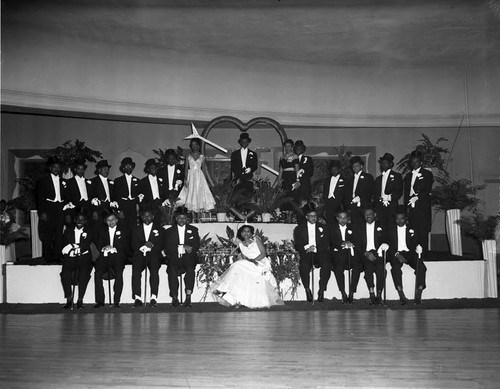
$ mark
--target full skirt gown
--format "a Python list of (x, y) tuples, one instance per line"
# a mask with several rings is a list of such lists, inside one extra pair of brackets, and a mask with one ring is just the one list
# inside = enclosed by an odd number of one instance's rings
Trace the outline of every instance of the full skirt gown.
[(183, 188), (179, 194), (179, 200), (177, 201), (177, 205), (184, 205), (188, 210), (193, 212), (208, 211), (214, 209), (215, 205), (215, 201), (202, 170), (202, 166), (205, 159), (202, 154), (196, 161), (190, 154), (187, 158), (189, 165), (187, 184)]

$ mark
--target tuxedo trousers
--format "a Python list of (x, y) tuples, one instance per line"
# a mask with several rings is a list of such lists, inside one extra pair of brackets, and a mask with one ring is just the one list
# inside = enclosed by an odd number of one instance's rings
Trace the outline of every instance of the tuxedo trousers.
[(410, 206), (408, 208), (409, 223), (411, 227), (415, 230), (415, 240), (416, 244), (421, 244), (423, 251), (422, 256), (426, 259), (428, 253), (429, 233), (431, 230), (431, 204), (430, 200), (418, 200), (414, 208)]
[[(348, 249), (343, 249), (339, 251), (334, 251), (333, 256), (333, 269), (339, 290), (341, 293), (345, 293), (345, 286), (344, 271), (346, 270), (352, 270), (351, 279), (350, 292), (354, 294), (357, 290), (357, 286), (359, 282), (360, 275), (363, 270), (362, 262), (357, 255), (352, 256), (349, 258), (350, 254)], [(349, 261), (350, 263), (350, 269), (349, 268)]]
[(375, 261), (370, 261), (364, 254), (362, 257), (364, 276), (367, 285), (369, 289), (375, 288), (374, 274), (376, 278), (376, 288), (377, 292), (381, 292), (385, 286), (385, 274), (384, 263), (383, 258), (378, 256), (376, 250), (370, 251), (375, 255), (376, 259)]
[(104, 304), (105, 300), (105, 295), (103, 283), (104, 275), (107, 274), (108, 280), (114, 273), (114, 285), (113, 289), (114, 297), (113, 302), (117, 305), (120, 301), (123, 288), (123, 273), (126, 260), (126, 253), (117, 253), (115, 254), (108, 254), (107, 258), (101, 254), (98, 258), (95, 264), (95, 272), (94, 279), (96, 304)]
[(344, 209), (343, 203), (342, 199), (338, 199), (331, 197), (326, 200), (325, 205), (325, 213), (324, 215), (327, 222), (329, 226), (333, 226), (336, 222), (337, 224), (336, 213), (339, 211)]
[(396, 200), (396, 202), (392, 202), (388, 206), (384, 206), (382, 202), (379, 200), (376, 205), (377, 217), (380, 223), (383, 230), (383, 242), (389, 243), (389, 231), (391, 231), (395, 224), (395, 214), (398, 204)]
[(328, 282), (330, 278), (331, 274), (332, 264), (330, 255), (327, 253), (302, 253), (300, 256), (299, 267), (299, 271), (302, 283), (305, 289), (310, 289), (310, 273), (313, 268), (313, 266), (320, 269), (319, 290), (326, 291)]
[(47, 202), (45, 209), (45, 214), (48, 216), (46, 221), (39, 219), (39, 236), (42, 243), (42, 254), (46, 262), (59, 262), (62, 255), (62, 243), (64, 224), (64, 220), (63, 203), (57, 203)]
[(178, 277), (184, 273), (184, 286), (186, 291), (193, 291), (194, 287), (195, 279), (196, 255), (192, 254), (183, 254), (180, 259), (177, 256), (173, 258), (169, 258), (168, 262), (167, 271), (169, 286), (170, 295), (173, 299), (178, 297), (179, 281)]
[(150, 275), (149, 279), (151, 294), (158, 296), (159, 284), (159, 271), (161, 264), (162, 258), (160, 254), (153, 254), (149, 251), (145, 256), (141, 253), (135, 253), (132, 262), (132, 290), (133, 296), (131, 297), (135, 300), (135, 296), (141, 296), (141, 277), (142, 273), (147, 267)]
[(92, 256), (90, 252), (89, 253), (75, 257), (64, 256), (61, 273), (60, 276), (65, 298), (72, 298), (72, 285), (78, 285), (78, 299), (83, 299), (90, 279), (93, 266)]
[(352, 224), (354, 228), (358, 228), (366, 223), (363, 213), (363, 205), (359, 206), (358, 208), (357, 203), (355, 204), (351, 204), (349, 205), (349, 209), (351, 217), (351, 224)]
[[(426, 288), (426, 275), (427, 269), (425, 265), (423, 260), (418, 258), (417, 254), (413, 252), (402, 251), (398, 252), (406, 259), (408, 265), (412, 267), (415, 271), (417, 286), (418, 287)], [(396, 289), (398, 289), (398, 287), (403, 288), (402, 275), (402, 268), (403, 264), (393, 255), (391, 255), (391, 272), (392, 276)], [(418, 273), (417, 270), (417, 264), (418, 266)]]

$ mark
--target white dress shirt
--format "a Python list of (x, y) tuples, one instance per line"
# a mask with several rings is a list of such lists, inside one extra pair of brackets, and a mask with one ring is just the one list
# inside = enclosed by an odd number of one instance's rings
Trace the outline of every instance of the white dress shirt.
[(359, 179), (360, 176), (362, 172), (361, 171), (359, 172), (354, 174), (354, 179), (352, 195), (353, 198), (356, 197), (356, 192), (357, 186)]
[(386, 183), (387, 185), (388, 178), (391, 171), (391, 169), (388, 170), (382, 173), (382, 179), (381, 192), (381, 196), (385, 195)]
[(300, 154), (298, 157), (299, 164), (301, 162), (303, 155), (304, 154)]
[(132, 196), (132, 177), (133, 179), (132, 175), (128, 174), (125, 174), (125, 178), (127, 183), (128, 191), (128, 199), (132, 200), (133, 199)]
[(416, 192), (414, 190), (414, 185), (416, 181), (418, 175), (420, 171), (420, 168), (419, 168), (412, 171), (412, 176), (410, 190), (410, 196), (412, 196), (416, 195)]
[(366, 250), (364, 251), (376, 250), (374, 238), (375, 228), (375, 222), (371, 222), (373, 223), (366, 223), (366, 235), (367, 241)]
[(145, 239), (147, 241), (149, 241), (149, 238), (152, 230), (153, 224), (154, 223), (149, 223), (151, 224), (147, 225), (143, 223), (143, 227)]
[(55, 197), (53, 201), (56, 202), (62, 202), (60, 187), (60, 177), (50, 173), (54, 187), (55, 193)]
[(185, 235), (186, 227), (185, 225), (183, 226), (178, 226), (177, 229), (178, 227), (179, 240), (179, 244), (183, 245), (185, 242)]
[(148, 178), (149, 180), (152, 193), (153, 200), (158, 199), (160, 198), (159, 193), (159, 191), (157, 177), (150, 174), (148, 174)]
[(332, 176), (330, 182), (329, 193), (328, 198), (335, 198), (334, 193), (336, 187), (340, 178), (340, 174), (336, 176)]
[(397, 226), (397, 234), (398, 242), (397, 251), (409, 251), (408, 247), (406, 243), (406, 231), (407, 227), (405, 226), (399, 227), (401, 226)]
[(346, 234), (347, 226), (338, 225), (340, 226), (339, 227), (341, 233), (342, 241), (346, 241)]
[(174, 165), (167, 165), (168, 181), (168, 186), (169, 190), (173, 190), (174, 188), (174, 177), (176, 166)]
[(109, 227), (108, 229), (109, 237), (109, 245), (112, 247), (114, 247), (114, 239), (117, 227), (117, 226), (113, 227)]
[(88, 201), (88, 195), (85, 181), (86, 181), (85, 177), (81, 177), (77, 175), (76, 174), (75, 178), (77, 185), (79, 189), (80, 195), (80, 200)]
[(105, 202), (106, 201), (110, 201), (110, 195), (109, 184), (107, 178), (99, 174), (99, 177), (103, 184), (105, 190), (106, 196)]
[(305, 248), (306, 250), (311, 246), (315, 246), (316, 248), (313, 252), (317, 252), (316, 237), (316, 224), (314, 224), (307, 222), (308, 236), (308, 244)]
[(80, 244), (81, 235), (83, 232), (83, 228), (79, 229), (80, 228), (75, 227), (74, 232), (75, 240), (75, 244)]
[(246, 168), (246, 163), (248, 152), (248, 148), (242, 148), (241, 147), (240, 152), (242, 163), (242, 167), (245, 168)]

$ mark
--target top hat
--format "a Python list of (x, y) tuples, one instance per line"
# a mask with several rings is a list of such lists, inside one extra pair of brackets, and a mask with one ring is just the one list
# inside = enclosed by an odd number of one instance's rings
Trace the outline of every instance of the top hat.
[(306, 147), (303, 141), (302, 140), (298, 140), (296, 141), (294, 146), (296, 147), (301, 146), (305, 148)]
[(242, 142), (241, 141), (246, 139), (247, 140), (250, 142), (253, 140), (250, 138), (248, 133), (244, 132), (240, 133), (240, 134), (238, 142)]
[(47, 166), (51, 166), (55, 164), (61, 164), (61, 160), (56, 156), (49, 156), (47, 159), (46, 164), (47, 162)]
[(187, 208), (182, 206), (181, 206), (175, 209), (175, 215), (176, 217), (182, 215), (189, 216), (189, 212)]
[(158, 162), (153, 158), (149, 159), (145, 162), (145, 167), (146, 169), (150, 167), (150, 166), (157, 165), (158, 165)]
[(308, 202), (301, 209), (304, 215), (304, 216), (312, 212), (317, 212), (317, 210), (315, 204), (312, 202)]
[(120, 167), (122, 167), (128, 164), (131, 164), (134, 168), (136, 165), (132, 158), (130, 157), (126, 157), (124, 158), (123, 158), (120, 164)]
[(364, 162), (361, 157), (357, 156), (355, 156), (350, 159), (350, 164), (352, 165), (356, 163), (359, 163), (364, 166)]
[(389, 162), (389, 163), (393, 163), (394, 159), (394, 157), (393, 155), (389, 153), (385, 153), (379, 160), (380, 163), (383, 160), (385, 160)]
[(330, 170), (333, 167), (341, 168), (341, 164), (339, 160), (338, 160), (335, 159), (330, 161)]
[(101, 160), (99, 161), (98, 161), (95, 167), (96, 171), (104, 167), (111, 167), (111, 165), (109, 165), (107, 160)]

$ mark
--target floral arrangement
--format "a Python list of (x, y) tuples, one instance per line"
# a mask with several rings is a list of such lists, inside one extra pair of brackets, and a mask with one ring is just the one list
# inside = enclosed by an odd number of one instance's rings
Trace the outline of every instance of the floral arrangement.
[(63, 172), (67, 173), (76, 160), (82, 160), (93, 163), (97, 162), (97, 158), (102, 158), (102, 153), (99, 151), (91, 149), (84, 144), (86, 143), (77, 139), (74, 143), (70, 140), (63, 143), (63, 145), (59, 146), (54, 149), (47, 152), (44, 157), (47, 158), (53, 156), (58, 157), (61, 162)]
[(0, 214), (0, 244), (6, 246), (18, 240), (25, 239), (29, 237), (19, 225), (13, 222), (13, 218), (9, 211), (12, 208), (7, 208)]
[(471, 216), (463, 216), (455, 222), (460, 225), (462, 230), (464, 234), (480, 241), (489, 240), (495, 239), (496, 231), (497, 227), (500, 222), (500, 216), (498, 215), (495, 216), (491, 215), (485, 218), (483, 214), (479, 211), (475, 210)]
[[(271, 263), (272, 273), (275, 278), (281, 298), (290, 293), (292, 301), (297, 294), (297, 289), (300, 283), (299, 263), (297, 253), (294, 247), (293, 241), (289, 240), (282, 240), (282, 243), (270, 242), (266, 244), (267, 255)], [(282, 286), (285, 280), (291, 280), (291, 286), (285, 291), (283, 291)]]
[[(423, 167), (428, 168), (436, 168), (440, 174), (447, 176), (448, 174), (445, 168), (445, 161), (443, 158), (442, 154), (446, 154), (450, 151), (446, 148), (439, 145), (448, 140), (443, 137), (438, 138), (434, 144), (429, 137), (422, 133), (422, 139), (420, 139), (420, 143), (415, 150), (421, 153), (423, 157)], [(404, 174), (411, 172), (412, 169), (410, 165), (410, 152), (401, 158), (396, 167), (399, 170)]]
[(24, 212), (28, 212), (36, 208), (35, 195), (35, 179), (31, 176), (26, 176), (15, 180), (19, 184), (21, 188), (19, 196), (9, 201), (8, 204)]

